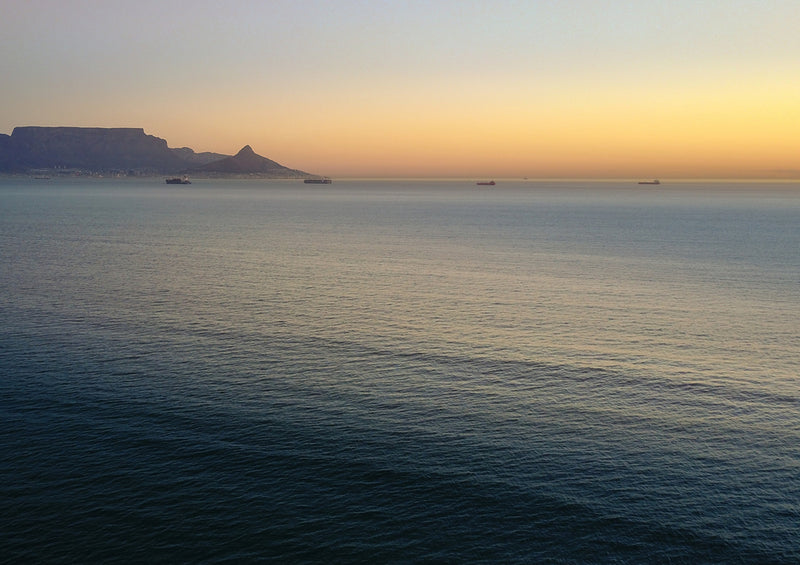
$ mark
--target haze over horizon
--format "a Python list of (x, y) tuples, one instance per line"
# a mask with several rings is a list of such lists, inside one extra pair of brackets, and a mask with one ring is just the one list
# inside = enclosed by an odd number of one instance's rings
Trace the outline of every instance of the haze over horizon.
[(106, 1), (4, 1), (0, 26), (0, 75), (3, 79), (0, 133), (10, 134), (15, 126), (143, 127), (146, 133), (166, 139), (170, 146), (232, 155), (248, 143), (258, 153), (285, 166), (332, 176), (455, 177), (657, 177), (800, 178), (800, 74), (798, 70), (800, 2), (778, 0), (678, 1), (402, 2), (250, 2)]

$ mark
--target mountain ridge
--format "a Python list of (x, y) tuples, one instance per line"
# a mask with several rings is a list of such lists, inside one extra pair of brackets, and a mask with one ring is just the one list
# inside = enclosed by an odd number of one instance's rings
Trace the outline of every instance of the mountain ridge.
[(297, 169), (292, 169), (256, 154), (248, 144), (233, 157), (210, 152), (196, 153), (191, 147), (169, 148), (166, 140), (145, 133), (144, 128), (111, 128), (56, 126), (19, 126), (14, 128), (11, 135), (0, 134), (0, 173), (30, 173), (36, 171), (106, 173), (141, 176), (179, 173), (196, 175), (225, 176), (251, 176), (265, 178), (305, 178), (313, 175)]
[(269, 176), (273, 178), (300, 178), (309, 177), (308, 173), (285, 167), (274, 161), (254, 153), (250, 145), (245, 145), (236, 155), (208, 163), (194, 170), (198, 173), (207, 173), (241, 175), (260, 174)]

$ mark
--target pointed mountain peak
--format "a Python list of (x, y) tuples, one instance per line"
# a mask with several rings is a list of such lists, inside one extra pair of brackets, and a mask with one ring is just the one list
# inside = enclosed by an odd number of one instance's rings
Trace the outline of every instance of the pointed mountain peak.
[(276, 162), (259, 155), (254, 152), (250, 145), (245, 145), (236, 155), (206, 164), (196, 169), (200, 172), (209, 172), (240, 175), (258, 174), (273, 178), (303, 178), (307, 173), (282, 166)]

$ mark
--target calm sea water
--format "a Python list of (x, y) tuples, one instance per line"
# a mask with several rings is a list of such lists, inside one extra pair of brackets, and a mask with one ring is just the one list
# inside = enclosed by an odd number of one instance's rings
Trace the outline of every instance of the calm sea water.
[(320, 187), (295, 182), (197, 181), (189, 187), (169, 187), (158, 181), (0, 180), (0, 559), (12, 562), (313, 562), (800, 563), (800, 189), (797, 185), (684, 183), (653, 188), (621, 183), (504, 182), (491, 189), (464, 182), (343, 181)]

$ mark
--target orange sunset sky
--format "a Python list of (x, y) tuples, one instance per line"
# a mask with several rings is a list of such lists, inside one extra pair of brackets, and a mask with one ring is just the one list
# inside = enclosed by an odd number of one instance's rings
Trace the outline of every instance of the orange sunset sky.
[(0, 76), (3, 82), (0, 134), (22, 125), (140, 127), (174, 146), (232, 154), (245, 145), (283, 165), (330, 176), (381, 177), (651, 177), (800, 178), (800, 2), (772, 0), (570, 1), (230, 1), (44, 1), (0, 0)]

